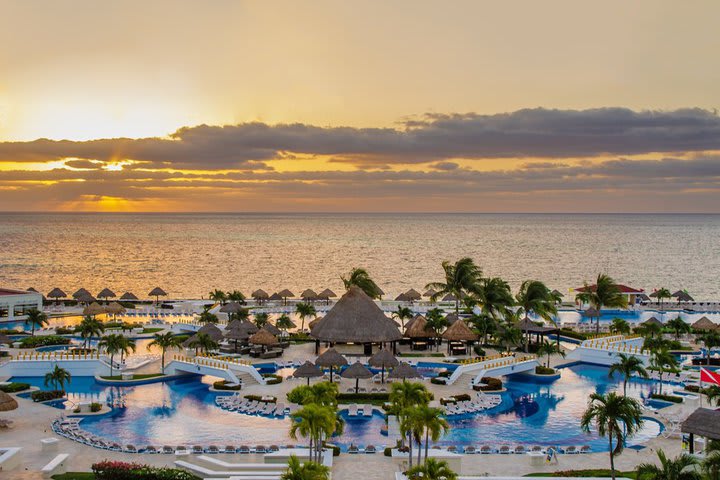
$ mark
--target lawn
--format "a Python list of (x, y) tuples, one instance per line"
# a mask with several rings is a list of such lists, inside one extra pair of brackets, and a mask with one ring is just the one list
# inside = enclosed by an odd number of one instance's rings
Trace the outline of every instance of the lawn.
[(91, 472), (66, 472), (68, 473), (52, 475), (54, 476), (50, 477), (55, 480), (95, 480), (95, 475)]
[(151, 327), (149, 328), (144, 328), (142, 332), (142, 334), (151, 334), (156, 333), (163, 330), (165, 328), (159, 327)]

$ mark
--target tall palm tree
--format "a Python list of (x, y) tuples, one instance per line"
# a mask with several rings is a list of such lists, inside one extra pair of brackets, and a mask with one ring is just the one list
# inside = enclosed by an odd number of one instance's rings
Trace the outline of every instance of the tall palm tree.
[(98, 345), (100, 347), (105, 349), (106, 353), (110, 355), (110, 376), (113, 376), (114, 360), (114, 356), (120, 351), (122, 344), (121, 335), (112, 333), (114, 334), (109, 334), (102, 337)]
[(269, 322), (269, 317), (268, 313), (264, 312), (258, 312), (254, 314), (254, 321), (255, 325), (259, 328), (261, 328)]
[(165, 360), (165, 354), (168, 349), (179, 347), (181, 343), (181, 340), (170, 332), (164, 333), (156, 333), (154, 336), (152, 341), (145, 347), (149, 350), (153, 347), (157, 347), (161, 349), (161, 370), (164, 374)]
[(468, 322), (475, 328), (482, 338), (482, 343), (483, 345), (487, 344), (487, 335), (496, 332), (497, 321), (490, 315), (482, 311), (480, 314), (472, 314)]
[(435, 342), (437, 351), (439, 351), (439, 347), (441, 342), (441, 336), (444, 329), (448, 326), (448, 322), (440, 309), (435, 308), (430, 310), (426, 313), (427, 325), (434, 332), (435, 336)]
[(614, 373), (620, 373), (623, 377), (623, 396), (626, 396), (626, 392), (627, 384), (631, 377), (636, 374), (644, 378), (648, 378), (648, 373), (644, 367), (644, 363), (637, 357), (633, 355), (627, 355), (621, 352), (618, 356), (618, 361), (612, 364), (609, 369), (608, 375), (612, 377)]
[(662, 312), (663, 308), (663, 300), (672, 298), (671, 292), (666, 288), (660, 288), (660, 289), (654, 292), (654, 296), (657, 298), (659, 304), (659, 308)]
[(276, 327), (280, 329), (286, 333), (288, 329), (293, 327), (293, 323), (290, 318), (287, 314), (283, 313), (278, 318), (275, 323)]
[(402, 415), (397, 417), (400, 419), (399, 424), (400, 435), (403, 437), (407, 436), (409, 443), (409, 467), (412, 467), (413, 456), (412, 449), (413, 442), (417, 443), (417, 463), (420, 463), (422, 451), (422, 441), (424, 429), (421, 420), (418, 415), (418, 406), (405, 408)]
[(426, 285), (425, 289), (432, 289), (437, 292), (431, 297), (431, 301), (435, 301), (443, 296), (450, 294), (455, 297), (455, 312), (459, 314), (459, 303), (461, 298), (466, 294), (480, 296), (481, 290), (482, 271), (474, 262), (471, 258), (465, 257), (460, 259), (453, 264), (448, 261), (443, 261), (442, 266), (445, 277), (443, 282), (433, 282)]
[(392, 312), (392, 318), (398, 319), (401, 323), (403, 330), (405, 325), (405, 320), (412, 318), (414, 314), (410, 308), (398, 305), (397, 310)]
[(317, 313), (315, 308), (312, 304), (301, 302), (296, 304), (296, 313), (301, 321), (301, 331), (304, 331), (305, 319), (310, 317), (315, 318)]
[(218, 345), (208, 334), (204, 333), (198, 333), (193, 341), (189, 343), (190, 348), (195, 348), (197, 354), (198, 350), (203, 353), (207, 354), (209, 351), (217, 349)]
[(705, 394), (707, 397), (709, 403), (711, 406), (714, 400), (717, 406), (720, 406), (720, 386), (716, 385), (712, 385), (704, 389)]
[[(526, 280), (522, 284), (516, 298), (518, 309), (518, 315), (524, 315), (526, 318), (533, 314), (542, 318), (555, 324), (554, 317), (557, 313), (557, 308), (555, 303), (555, 299), (550, 290), (544, 283), (536, 280)], [(530, 335), (528, 332), (525, 336), (525, 352), (527, 352), (529, 344)]]
[(63, 368), (55, 365), (54, 369), (47, 373), (44, 378), (44, 382), (45, 386), (52, 385), (54, 390), (64, 391), (66, 382), (70, 382), (71, 378), (71, 374)]
[(623, 452), (626, 439), (632, 436), (639, 430), (643, 423), (641, 407), (637, 401), (629, 397), (617, 395), (614, 391), (604, 395), (596, 392), (590, 395), (588, 406), (581, 419), (581, 428), (589, 433), (592, 425), (596, 426), (599, 436), (608, 437), (611, 473), (612, 479), (616, 479), (614, 458)]
[(231, 292), (227, 293), (227, 300), (232, 302), (236, 302), (241, 304), (245, 304), (246, 297), (245, 297), (243, 293), (238, 290), (234, 290)]
[(309, 459), (312, 461), (319, 461), (321, 455), (323, 438), (327, 438), (337, 432), (339, 427), (336, 412), (332, 407), (309, 403), (292, 415), (294, 420), (291, 425), (289, 434), (291, 438), (297, 439), (298, 435), (309, 439), (310, 447), (310, 452)]
[(635, 328), (637, 333), (647, 338), (653, 339), (657, 337), (661, 337), (663, 327), (656, 323), (644, 323)]
[(610, 332), (619, 335), (626, 335), (630, 333), (631, 329), (630, 324), (625, 320), (621, 318), (614, 318), (611, 323), (609, 328)]
[(509, 323), (507, 323), (499, 329), (495, 334), (495, 336), (500, 345), (504, 346), (506, 348), (506, 352), (510, 352), (511, 347), (516, 347), (521, 344), (523, 336), (521, 330)]
[(659, 371), (659, 393), (662, 394), (663, 384), (663, 375), (666, 370), (671, 370), (677, 367), (677, 361), (675, 357), (675, 356), (665, 347), (652, 351), (650, 360), (653, 367)]
[(92, 316), (86, 315), (77, 328), (76, 332), (78, 332), (83, 340), (83, 344), (84, 348), (88, 348), (89, 343), (93, 337), (101, 335), (104, 331), (104, 326), (101, 321)]
[(676, 340), (679, 340), (681, 334), (686, 333), (690, 333), (691, 329), (690, 325), (683, 320), (679, 315), (677, 317), (668, 321), (666, 325), (674, 331)]
[(224, 305), (228, 299), (228, 295), (223, 291), (218, 289), (215, 289), (209, 293), (209, 298), (214, 301), (220, 303)]
[(408, 470), (407, 473), (407, 478), (410, 480), (457, 480), (457, 474), (451, 469), (446, 461), (439, 461), (430, 457), (422, 464)]
[(415, 408), (414, 414), (419, 424), (424, 430), (424, 458), (427, 463), (428, 458), (429, 444), (429, 440), (436, 442), (444, 435), (448, 433), (450, 429), (449, 424), (443, 416), (443, 411), (438, 408), (429, 407), (428, 405), (420, 405)]
[[(586, 284), (582, 291), (576, 295), (576, 300), (592, 305), (599, 313), (603, 307), (619, 308), (623, 308), (627, 307), (627, 299), (621, 292), (615, 281), (609, 276), (605, 274), (598, 274), (594, 288)], [(596, 330), (599, 333), (600, 316), (598, 314)]]
[(120, 347), (119, 351), (121, 359), (120, 360), (122, 365), (124, 358), (124, 356), (136, 351), (136, 341), (120, 334)]
[(379, 299), (382, 295), (382, 291), (370, 276), (366, 269), (360, 268), (353, 268), (347, 278), (343, 276), (341, 279), (346, 289), (348, 289), (352, 286), (357, 286), (367, 294), (371, 299)]
[(707, 453), (706, 456), (701, 465), (702, 470), (707, 476), (709, 480), (720, 480), (720, 450), (714, 450)]
[[(405, 380), (401, 382), (392, 383), (389, 399), (391, 404), (390, 411), (397, 416), (400, 424), (402, 425), (403, 421), (408, 422), (408, 410), (412, 407), (419, 405), (427, 405), (429, 402), (429, 392), (423, 384), (416, 382), (409, 382)], [(401, 438), (404, 444), (406, 434), (408, 436), (410, 453), (410, 463), (412, 463), (412, 430), (408, 429)]]
[(636, 471), (636, 478), (639, 480), (700, 480), (701, 476), (695, 468), (698, 464), (698, 460), (693, 456), (684, 453), (673, 459), (668, 458), (663, 450), (658, 450), (657, 455), (660, 462), (660, 466), (649, 463), (643, 463), (637, 466)]
[(480, 287), (478, 295), (478, 300), (482, 305), (482, 311), (490, 315), (494, 318), (500, 318), (506, 315), (510, 308), (515, 303), (510, 286), (506, 281), (498, 277), (483, 279), (479, 282)]
[(203, 312), (199, 315), (198, 320), (198, 322), (206, 324), (209, 323), (213, 323), (215, 324), (219, 322), (218, 318), (215, 314), (210, 312), (208, 308), (206, 307)]
[(706, 350), (705, 354), (706, 360), (706, 364), (710, 366), (710, 352), (712, 348), (720, 347), (720, 334), (714, 331), (701, 335), (700, 340), (704, 345)]
[(330, 470), (329, 468), (319, 463), (310, 461), (301, 463), (296, 455), (291, 455), (288, 460), (288, 467), (280, 476), (280, 480), (326, 480), (329, 478)]
[(566, 354), (556, 343), (544, 342), (539, 345), (536, 353), (540, 357), (546, 354), (547, 358), (546, 367), (550, 368), (550, 359), (551, 355), (556, 354), (560, 355), (563, 358), (565, 358)]
[(44, 326), (48, 323), (48, 319), (47, 315), (36, 308), (30, 308), (26, 313), (26, 317), (25, 324), (31, 324), (31, 336), (34, 336), (34, 334), (36, 327), (42, 328)]

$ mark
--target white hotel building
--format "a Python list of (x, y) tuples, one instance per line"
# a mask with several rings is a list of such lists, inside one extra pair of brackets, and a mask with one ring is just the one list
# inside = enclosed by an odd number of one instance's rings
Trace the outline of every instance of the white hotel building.
[(41, 294), (36, 292), (4, 288), (0, 288), (0, 323), (4, 322), (21, 321), (25, 320), (27, 311), (33, 308), (43, 311), (43, 298)]

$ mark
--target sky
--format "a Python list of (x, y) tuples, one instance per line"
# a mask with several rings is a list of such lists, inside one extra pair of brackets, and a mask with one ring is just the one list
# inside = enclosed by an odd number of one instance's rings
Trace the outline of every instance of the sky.
[(0, 0), (0, 153), (0, 211), (445, 212), (681, 212), (720, 213), (720, 56), (720, 3), (714, 0), (578, 2), (574, 0), (493, 2), (366, 1), (362, 2), (125, 1), (121, 2)]

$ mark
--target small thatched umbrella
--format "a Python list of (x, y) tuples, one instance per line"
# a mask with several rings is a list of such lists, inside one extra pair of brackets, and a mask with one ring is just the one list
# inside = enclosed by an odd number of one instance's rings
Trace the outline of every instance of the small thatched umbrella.
[(340, 355), (334, 348), (330, 348), (322, 354), (316, 358), (315, 364), (324, 367), (330, 367), (330, 381), (333, 382), (333, 366), (341, 367), (347, 365), (348, 363), (344, 356)]
[(364, 379), (371, 378), (374, 374), (358, 361), (349, 367), (344, 370), (341, 374), (342, 378), (356, 379), (355, 392), (357, 394), (359, 390), (359, 379)]
[(39, 293), (35, 288), (31, 287), (30, 287), (26, 289), (26, 291), (35, 293)]
[(18, 403), (13, 397), (6, 393), (0, 390), (0, 411), (10, 411), (18, 408)]
[(278, 293), (274, 293), (267, 299), (270, 301), (284, 301), (282, 296)]
[(448, 352), (450, 349), (450, 342), (456, 341), (457, 342), (466, 342), (466, 354), (467, 352), (467, 344), (478, 340), (479, 336), (471, 330), (464, 321), (455, 321), (443, 332), (442, 337), (448, 341)]
[(121, 314), (122, 314), (126, 311), (124, 307), (118, 303), (116, 302), (112, 302), (110, 303), (104, 307), (105, 312), (114, 316)]
[(327, 288), (321, 292), (316, 296), (320, 299), (321, 299), (325, 300), (328, 305), (330, 301), (330, 298), (334, 298), (338, 296), (331, 290)]
[(229, 302), (221, 307), (218, 312), (227, 313), (230, 320), (234, 318), (237, 313), (241, 312), (244, 308), (240, 303), (236, 302)]
[(278, 336), (282, 334), (282, 331), (274, 325), (270, 323), (266, 323), (262, 328), (270, 333), (275, 336)]
[(82, 292), (76, 297), (75, 297), (78, 302), (81, 303), (90, 304), (96, 302), (96, 300), (90, 293), (86, 292)]
[(381, 368), (381, 383), (384, 383), (385, 375), (385, 369), (395, 367), (399, 365), (399, 362), (395, 356), (389, 351), (385, 349), (382, 349), (376, 353), (376, 354), (369, 358), (368, 363), (372, 366)]
[(300, 294), (301, 298), (306, 301), (313, 301), (317, 299), (318, 297), (317, 293), (313, 290), (311, 289), (307, 289)]
[(139, 300), (137, 296), (130, 292), (125, 292), (120, 298), (121, 301), (135, 301)]
[(159, 287), (156, 287), (148, 293), (148, 296), (153, 297), (153, 295), (156, 299), (155, 303), (158, 304), (159, 302), (159, 296), (167, 296), (167, 294), (164, 290)]
[(219, 342), (223, 337), (223, 333), (216, 325), (211, 323), (207, 323), (197, 331), (198, 334), (202, 333), (206, 334), (215, 342)]
[(431, 288), (424, 292), (423, 296), (428, 298), (433, 296), (437, 294), (437, 291)]
[(100, 305), (96, 302), (92, 302), (90, 305), (86, 306), (83, 310), (83, 315), (95, 316), (101, 314), (105, 313), (105, 308)]
[(258, 303), (261, 303), (269, 299), (269, 297), (268, 293), (261, 289), (259, 289), (253, 292), (252, 291), (251, 297), (255, 299)]
[(61, 289), (56, 287), (51, 290), (48, 294), (48, 298), (54, 298), (56, 301), (61, 298), (66, 298), (67, 294), (62, 290)]
[(263, 353), (266, 347), (272, 345), (278, 345), (278, 339), (272, 334), (268, 331), (264, 329), (261, 329), (256, 333), (249, 337), (249, 343), (256, 345), (260, 345), (262, 348)]
[(0, 345), (12, 345), (13, 341), (9, 336), (0, 333)]
[(676, 298), (678, 302), (690, 302), (694, 301), (693, 297), (686, 291), (683, 290), (679, 290), (672, 294), (672, 297)]
[(455, 302), (459, 299), (456, 296), (450, 293), (446, 295), (442, 298), (443, 303), (444, 302)]
[(406, 292), (405, 291), (405, 295), (413, 301), (419, 300), (423, 297), (422, 296), (419, 292), (412, 288)]
[(319, 368), (310, 361), (306, 361), (304, 364), (299, 367), (294, 371), (293, 376), (297, 378), (307, 378), (307, 385), (311, 384), (310, 383), (310, 379), (320, 377), (324, 374)]
[(645, 293), (641, 293), (641, 294), (636, 295), (636, 297), (639, 301), (644, 302), (649, 302), (651, 301), (650, 297), (646, 294)]
[(660, 320), (653, 316), (654, 317), (651, 317), (647, 320), (641, 323), (644, 325), (656, 325), (660, 327), (663, 327), (663, 323)]
[(708, 318), (704, 316), (692, 324), (692, 329), (699, 331), (709, 331), (715, 330), (719, 327)]
[(422, 378), (422, 376), (416, 369), (405, 362), (402, 362), (389, 373), (389, 378), (396, 379), (400, 379), (405, 380), (409, 378)]
[(557, 289), (553, 289), (555, 290), (552, 290), (551, 295), (557, 297), (561, 298), (564, 297), (564, 294), (563, 294), (559, 291)]
[(412, 299), (405, 293), (400, 293), (395, 299), (395, 301), (402, 302), (412, 302)]
[(105, 288), (97, 294), (97, 298), (99, 299), (103, 299), (107, 300), (109, 298), (115, 298), (116, 294), (108, 288)]
[(284, 303), (287, 304), (287, 298), (295, 297), (294, 293), (288, 289), (284, 289), (277, 293), (281, 297), (282, 297)]
[(259, 328), (253, 323), (247, 319), (245, 319), (240, 323), (239, 328), (247, 332), (248, 332), (248, 336), (249, 336), (258, 332)]
[(424, 316), (418, 313), (412, 318), (406, 322), (404, 328), (406, 332), (418, 318), (422, 318), (426, 323), (426, 320)]
[(226, 330), (224, 335), (225, 339), (230, 340), (234, 342), (235, 352), (237, 352), (238, 342), (241, 341), (246, 341), (249, 337), (248, 331), (238, 327), (227, 329)]
[(92, 296), (90, 292), (84, 288), (80, 288), (74, 293), (72, 295), (73, 298), (78, 299), (78, 297), (85, 296)]

